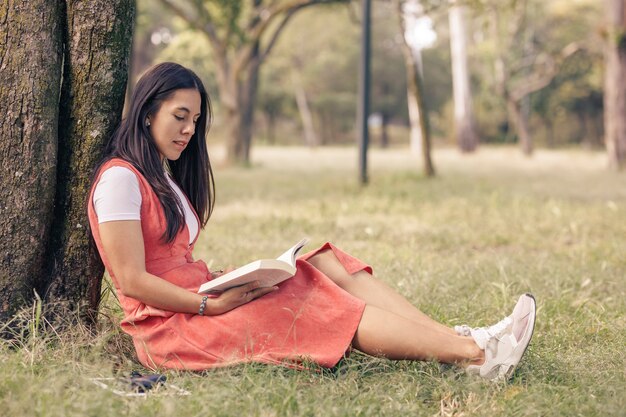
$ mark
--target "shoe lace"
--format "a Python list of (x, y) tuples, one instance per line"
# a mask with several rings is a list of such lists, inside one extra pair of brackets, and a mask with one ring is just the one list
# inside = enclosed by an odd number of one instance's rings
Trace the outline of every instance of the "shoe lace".
[(508, 316), (496, 324), (489, 327), (485, 328), (485, 330), (490, 337), (498, 337), (506, 330), (511, 326), (513, 321), (512, 317)]

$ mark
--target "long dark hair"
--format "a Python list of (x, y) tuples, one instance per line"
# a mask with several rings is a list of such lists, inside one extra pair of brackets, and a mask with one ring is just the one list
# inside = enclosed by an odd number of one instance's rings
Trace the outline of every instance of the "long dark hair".
[[(127, 115), (122, 121), (107, 145), (104, 158), (95, 169), (94, 180), (101, 166), (112, 158), (120, 158), (132, 164), (148, 181), (163, 206), (167, 224), (167, 228), (162, 237), (166, 243), (171, 243), (179, 231), (185, 225), (182, 203), (169, 184), (163, 168), (169, 169), (173, 178), (187, 196), (199, 217), (201, 228), (205, 226), (213, 210), (215, 199), (215, 187), (212, 169), (206, 146), (206, 136), (212, 121), (212, 111), (210, 99), (199, 77), (192, 71), (176, 63), (167, 62), (153, 66), (140, 79), (135, 86), (129, 106)], [(195, 132), (179, 159), (175, 161), (166, 159), (162, 162), (154, 140), (146, 124), (147, 116), (153, 116), (159, 110), (162, 103), (173, 95), (176, 90), (192, 88), (198, 91), (201, 98), (201, 112), (196, 124)]]

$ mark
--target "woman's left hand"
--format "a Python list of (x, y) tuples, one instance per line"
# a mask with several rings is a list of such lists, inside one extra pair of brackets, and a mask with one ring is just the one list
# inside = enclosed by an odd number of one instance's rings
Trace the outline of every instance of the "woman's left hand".
[(222, 314), (249, 302), (255, 299), (272, 292), (278, 290), (279, 287), (275, 286), (271, 287), (260, 287), (260, 281), (255, 281), (250, 283), (228, 289), (223, 292), (215, 298), (208, 298), (204, 315), (217, 315)]

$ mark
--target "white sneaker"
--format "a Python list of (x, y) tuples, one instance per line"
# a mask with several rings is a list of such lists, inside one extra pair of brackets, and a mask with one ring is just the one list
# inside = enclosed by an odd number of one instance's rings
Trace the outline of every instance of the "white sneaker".
[(511, 326), (513, 319), (512, 321), (512, 315), (506, 317), (502, 320), (494, 325), (487, 327), (471, 328), (467, 325), (457, 326), (453, 327), (459, 336), (471, 336), (479, 347), (484, 350), (489, 340)]
[(473, 337), (479, 347), (484, 350), (487, 342), (490, 338), (500, 333), (512, 323), (512, 318), (516, 311), (524, 308), (527, 296), (525, 295), (520, 296), (514, 308), (513, 313), (492, 326), (472, 328), (467, 325), (458, 325), (453, 327), (458, 336), (462, 336)]
[[(511, 316), (494, 326), (484, 330), (486, 334), (496, 326), (501, 327), (500, 331), (490, 337), (485, 343), (485, 362), (481, 365), (470, 365), (465, 369), (470, 373), (479, 375), (484, 378), (492, 380), (505, 380), (509, 378), (525, 352), (531, 340), (534, 328), (536, 313), (536, 302), (532, 294), (524, 294), (520, 298)], [(476, 343), (480, 345), (478, 339)]]

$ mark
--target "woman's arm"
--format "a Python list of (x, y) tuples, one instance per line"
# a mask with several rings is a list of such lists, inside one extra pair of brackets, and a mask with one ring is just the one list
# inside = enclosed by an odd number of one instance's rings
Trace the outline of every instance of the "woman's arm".
[[(148, 305), (169, 311), (184, 313), (198, 313), (203, 296), (197, 293), (186, 290), (146, 271), (145, 266), (145, 251), (140, 221), (135, 220), (127, 221), (112, 221), (99, 224), (100, 237), (112, 271), (117, 280), (123, 295), (134, 298)], [(234, 288), (224, 292), (218, 297), (208, 299), (204, 315), (210, 315), (221, 314), (275, 290), (277, 287), (263, 288), (258, 288), (258, 281), (243, 286)]]

